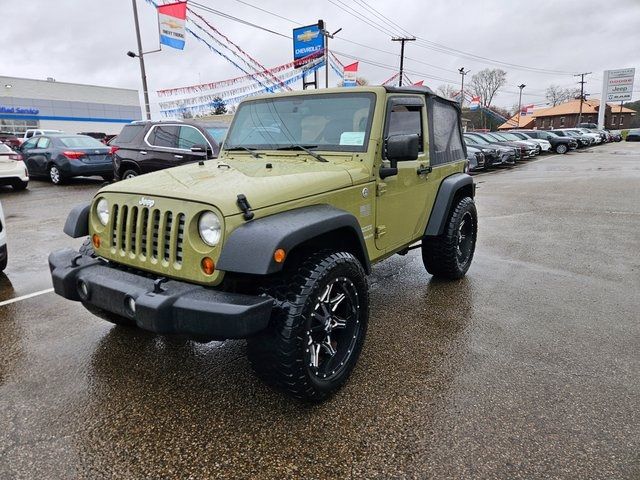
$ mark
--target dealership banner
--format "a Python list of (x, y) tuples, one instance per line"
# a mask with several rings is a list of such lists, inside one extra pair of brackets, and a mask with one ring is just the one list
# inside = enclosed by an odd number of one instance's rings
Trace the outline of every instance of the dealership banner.
[(344, 87), (355, 87), (357, 84), (357, 74), (359, 61), (351, 64), (344, 67), (343, 84)]
[(480, 105), (480, 97), (478, 96), (472, 96), (470, 104), (470, 110), (475, 110), (479, 109)]
[(160, 44), (176, 49), (183, 50), (185, 45), (185, 29), (187, 2), (178, 2), (169, 4), (161, 5), (157, 6), (160, 37)]
[(520, 114), (522, 116), (533, 115), (534, 107), (534, 105), (532, 104), (530, 105), (522, 106)]

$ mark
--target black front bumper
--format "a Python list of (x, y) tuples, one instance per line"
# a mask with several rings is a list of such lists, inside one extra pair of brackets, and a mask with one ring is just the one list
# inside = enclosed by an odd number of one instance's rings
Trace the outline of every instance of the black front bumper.
[[(171, 280), (161, 283), (155, 279), (136, 273), (119, 269), (102, 260), (82, 255), (70, 248), (50, 253), (49, 260), (54, 290), (57, 294), (72, 301), (80, 301), (92, 312), (107, 317), (112, 314), (131, 319), (140, 328), (161, 334), (178, 334), (209, 339), (246, 338), (266, 328), (269, 322), (273, 303), (272, 297), (240, 294), (224, 292), (180, 281)], [(135, 309), (130, 308), (135, 301)]]

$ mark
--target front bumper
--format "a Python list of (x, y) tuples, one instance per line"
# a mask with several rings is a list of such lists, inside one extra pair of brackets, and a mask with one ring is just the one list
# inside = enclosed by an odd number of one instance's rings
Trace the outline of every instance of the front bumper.
[[(270, 297), (225, 292), (171, 279), (160, 284), (157, 278), (119, 269), (105, 261), (80, 254), (71, 248), (50, 253), (49, 262), (54, 290), (59, 295), (70, 300), (82, 302), (89, 311), (105, 318), (112, 314), (131, 319), (140, 328), (160, 334), (177, 334), (212, 339), (246, 338), (266, 328), (270, 318), (274, 300)], [(133, 302), (136, 308), (131, 308)]]

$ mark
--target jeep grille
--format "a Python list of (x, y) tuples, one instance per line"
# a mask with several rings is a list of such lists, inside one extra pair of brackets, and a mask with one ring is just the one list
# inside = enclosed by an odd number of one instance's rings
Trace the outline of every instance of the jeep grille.
[(140, 206), (117, 205), (112, 206), (111, 239), (111, 248), (112, 252), (137, 258), (142, 261), (152, 260), (182, 266), (185, 223), (185, 214)]

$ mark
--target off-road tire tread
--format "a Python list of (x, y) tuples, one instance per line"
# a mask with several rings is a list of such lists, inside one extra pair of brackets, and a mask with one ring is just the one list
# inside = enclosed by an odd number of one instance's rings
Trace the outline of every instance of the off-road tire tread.
[(450, 212), (445, 229), (444, 234), (434, 237), (424, 237), (422, 244), (422, 256), (424, 265), (427, 271), (435, 277), (452, 280), (462, 278), (466, 273), (472, 261), (475, 248), (475, 240), (470, 258), (465, 269), (461, 269), (457, 261), (456, 252), (457, 247), (456, 238), (456, 231), (459, 221), (467, 210), (471, 210), (474, 221), (474, 237), (477, 238), (476, 230), (477, 228), (477, 213), (474, 200), (470, 197), (462, 197)]
[(300, 318), (308, 297), (314, 286), (322, 277), (327, 270), (341, 264), (349, 263), (364, 282), (365, 288), (360, 294), (361, 308), (366, 309), (363, 318), (368, 319), (368, 285), (365, 272), (360, 263), (351, 253), (343, 252), (322, 251), (311, 255), (302, 261), (291, 273), (280, 276), (269, 285), (263, 287), (263, 293), (274, 297), (274, 307), (269, 328), (259, 335), (248, 339), (247, 346), (249, 360), (256, 374), (266, 383), (283, 391), (294, 398), (310, 402), (321, 402), (341, 387), (347, 380), (356, 362), (366, 334), (367, 321), (362, 322), (360, 339), (352, 356), (349, 365), (332, 390), (328, 392), (318, 390), (307, 378), (307, 370), (303, 358), (297, 353), (306, 340), (304, 320)]

